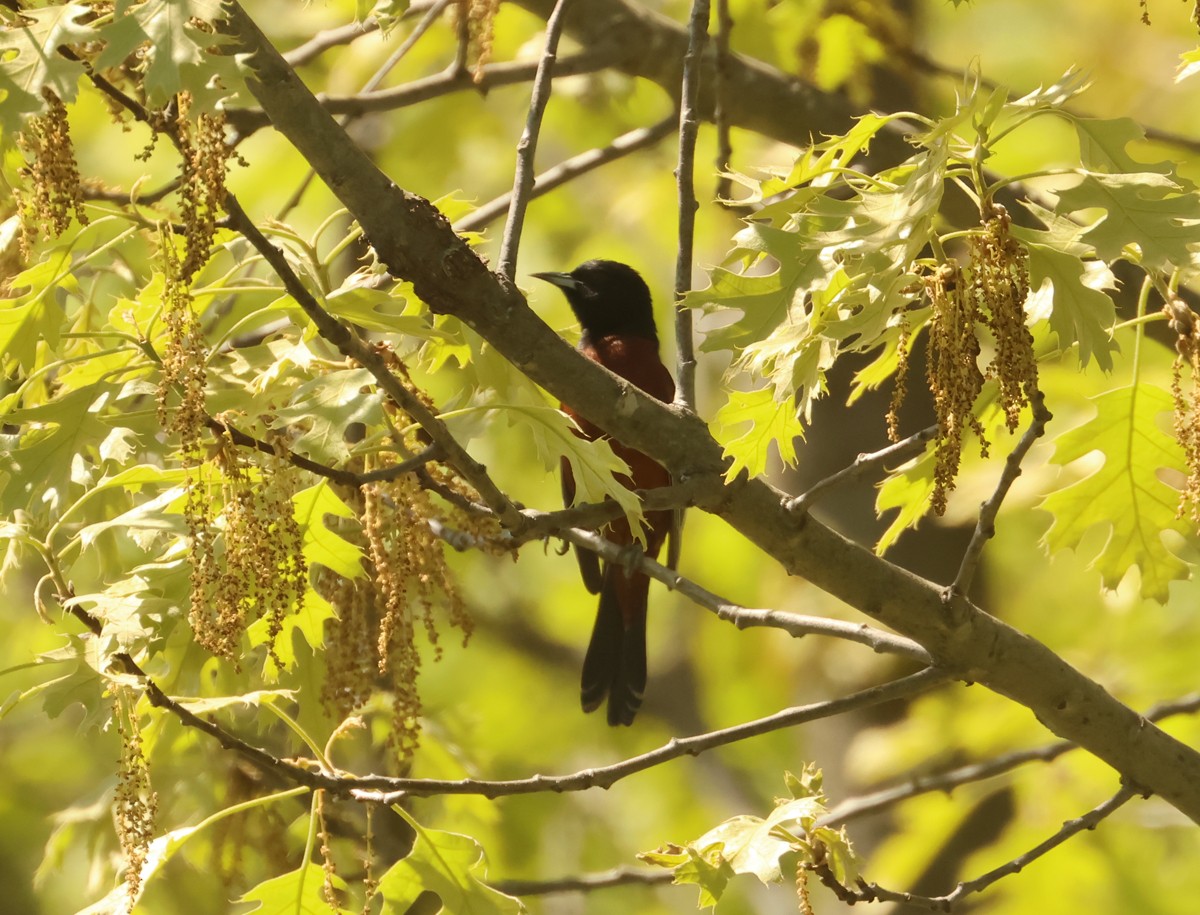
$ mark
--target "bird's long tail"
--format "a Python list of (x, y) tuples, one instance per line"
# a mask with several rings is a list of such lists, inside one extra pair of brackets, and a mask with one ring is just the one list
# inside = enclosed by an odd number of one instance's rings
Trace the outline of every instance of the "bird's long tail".
[(609, 725), (631, 725), (641, 705), (646, 683), (646, 610), (649, 580), (645, 575), (636, 574), (629, 576), (618, 566), (605, 564), (598, 612), (584, 662), (581, 681), (581, 705), (585, 712), (595, 711), (608, 696), (607, 718)]

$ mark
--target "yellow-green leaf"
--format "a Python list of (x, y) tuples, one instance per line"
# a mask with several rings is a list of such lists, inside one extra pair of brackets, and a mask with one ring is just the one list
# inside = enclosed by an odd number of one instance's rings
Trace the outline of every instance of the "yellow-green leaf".
[(1163, 429), (1158, 418), (1174, 409), (1170, 392), (1145, 384), (1112, 390), (1095, 398), (1096, 414), (1091, 420), (1059, 436), (1054, 462), (1065, 465), (1098, 451), (1103, 458), (1103, 466), (1049, 495), (1040, 506), (1055, 517), (1044, 541), (1051, 551), (1078, 547), (1087, 532), (1099, 525), (1110, 532), (1094, 561), (1106, 587), (1114, 589), (1133, 566), (1141, 571), (1141, 593), (1146, 597), (1162, 601), (1167, 598), (1169, 581), (1188, 577), (1188, 566), (1166, 546), (1162, 534), (1167, 531), (1189, 534), (1193, 525), (1177, 516), (1179, 493), (1159, 478), (1161, 468), (1183, 471), (1183, 452), (1176, 440)]

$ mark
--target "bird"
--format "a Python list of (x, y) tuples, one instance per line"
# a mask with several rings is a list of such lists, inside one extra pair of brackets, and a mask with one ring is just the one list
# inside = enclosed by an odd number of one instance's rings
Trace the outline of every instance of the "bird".
[[(609, 260), (589, 260), (569, 272), (544, 272), (531, 275), (561, 289), (582, 328), (578, 351), (662, 402), (671, 403), (675, 394), (674, 380), (661, 359), (650, 291), (642, 277), (629, 265)], [(627, 572), (619, 563), (601, 562), (595, 553), (577, 548), (576, 552), (583, 581), (589, 592), (599, 595), (599, 605), (584, 662), (581, 678), (581, 706), (586, 713), (597, 710), (607, 697), (607, 719), (609, 726), (631, 725), (642, 702), (646, 681), (646, 623), (649, 577), (641, 572)], [(612, 438), (565, 402), (560, 408), (575, 421), (580, 434), (587, 439), (607, 438), (615, 454), (629, 466), (629, 474), (617, 476), (619, 482), (631, 490), (646, 490), (671, 485), (670, 473), (647, 455)], [(672, 527), (673, 511), (646, 512), (644, 554), (656, 559)], [(601, 533), (608, 541), (630, 547), (636, 539), (626, 518), (611, 521)], [(563, 498), (568, 508), (574, 503), (576, 486), (569, 463), (564, 456), (561, 466)]]

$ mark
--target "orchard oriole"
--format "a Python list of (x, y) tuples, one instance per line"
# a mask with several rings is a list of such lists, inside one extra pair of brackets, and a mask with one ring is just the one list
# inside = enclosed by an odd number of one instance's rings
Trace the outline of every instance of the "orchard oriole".
[[(671, 403), (675, 390), (673, 379), (661, 360), (650, 292), (640, 275), (626, 264), (604, 260), (590, 260), (568, 273), (538, 273), (533, 275), (562, 289), (582, 328), (579, 351), (659, 400)], [(576, 550), (583, 581), (590, 592), (600, 594), (599, 607), (585, 659), (581, 679), (581, 703), (585, 713), (597, 709), (607, 696), (607, 720), (610, 725), (630, 725), (641, 705), (646, 681), (646, 619), (649, 578), (641, 573), (630, 574), (618, 565), (605, 561), (602, 567), (595, 553)], [(617, 478), (628, 489), (645, 490), (670, 485), (670, 473), (646, 455), (610, 438), (613, 451), (629, 466), (630, 472)], [(647, 512), (645, 531), (645, 554), (656, 558), (672, 526), (672, 510)], [(626, 518), (612, 521), (602, 532), (608, 541), (628, 547), (635, 539)], [(583, 436), (592, 440), (607, 434), (564, 403), (561, 408), (576, 421)], [(562, 488), (566, 506), (573, 505), (576, 487), (568, 460), (562, 459)]]

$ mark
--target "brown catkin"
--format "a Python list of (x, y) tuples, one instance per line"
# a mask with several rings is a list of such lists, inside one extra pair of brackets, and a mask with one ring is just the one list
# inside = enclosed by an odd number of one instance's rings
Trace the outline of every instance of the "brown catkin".
[(1021, 413), (1038, 391), (1038, 373), (1032, 334), (1026, 323), (1025, 305), (1030, 289), (1027, 251), (1009, 232), (1011, 221), (1003, 207), (995, 206), (993, 217), (986, 222), (982, 231), (969, 237), (972, 254), (970, 292), (977, 300), (979, 311), (994, 336), (996, 351), (986, 373), (988, 377), (996, 379), (1007, 428), (1013, 433), (1018, 428)]
[(148, 764), (144, 754), (140, 725), (136, 709), (137, 698), (131, 689), (123, 687), (118, 689), (114, 709), (114, 720), (122, 745), (113, 810), (117, 835), (126, 860), (126, 882), (131, 911), (141, 889), (141, 875), (154, 837), (158, 798), (151, 785)]
[(925, 281), (933, 311), (930, 325), (927, 381), (933, 395), (938, 428), (935, 456), (934, 490), (931, 498), (932, 510), (939, 515), (944, 513), (948, 494), (954, 488), (965, 433), (968, 428), (975, 432), (986, 455), (987, 443), (982, 426), (974, 415), (973, 406), (983, 386), (984, 377), (978, 366), (980, 347), (975, 328), (978, 315), (975, 297), (964, 294), (964, 279), (962, 271), (954, 261), (943, 265)]
[[(1176, 343), (1177, 358), (1174, 362), (1171, 389), (1174, 402), (1174, 428), (1177, 439), (1184, 453), (1187, 475), (1180, 496), (1178, 515), (1188, 517), (1193, 523), (1200, 524), (1200, 320), (1182, 299), (1173, 296), (1163, 307), (1170, 326), (1177, 336)], [(1186, 386), (1184, 380), (1185, 366), (1189, 377)]]
[(27, 183), (21, 194), (23, 257), (27, 258), (35, 236), (57, 237), (68, 229), (72, 215), (82, 225), (88, 225), (88, 217), (84, 208), (82, 186), (71, 138), (66, 107), (62, 100), (47, 86), (42, 92), (47, 105), (46, 113), (29, 119), (17, 139), (18, 145), (27, 156), (28, 162), (21, 172)]

